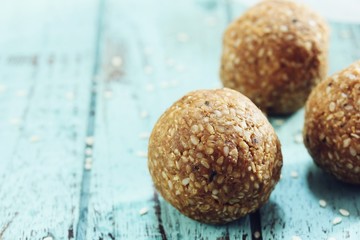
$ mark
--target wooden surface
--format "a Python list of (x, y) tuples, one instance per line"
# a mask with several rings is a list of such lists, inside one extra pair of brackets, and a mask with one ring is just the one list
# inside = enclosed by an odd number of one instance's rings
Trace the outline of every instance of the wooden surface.
[[(267, 204), (258, 212), (225, 226), (212, 226), (193, 221), (180, 214), (154, 191), (146, 164), (147, 137), (160, 114), (176, 100), (190, 90), (221, 87), (218, 75), (222, 33), (228, 22), (244, 11), (244, 6), (234, 1), (198, 0), (169, 1), (119, 0), (39, 1), (35, 4), (19, 0), (2, 4), (0, 18), (0, 47), (0, 239), (178, 239), (255, 239), (255, 231), (260, 233), (259, 239), (291, 239), (297, 236), (303, 239), (360, 239), (360, 188), (340, 183), (314, 166), (299, 138), (303, 123), (303, 109), (286, 119), (271, 119), (283, 144), (284, 165), (281, 179)], [(331, 22), (330, 74), (360, 58), (360, 25)], [(350, 217), (343, 217), (339, 225), (332, 225), (333, 218), (340, 216), (339, 208), (348, 209)], [(317, 202), (322, 198), (328, 205), (322, 209)]]

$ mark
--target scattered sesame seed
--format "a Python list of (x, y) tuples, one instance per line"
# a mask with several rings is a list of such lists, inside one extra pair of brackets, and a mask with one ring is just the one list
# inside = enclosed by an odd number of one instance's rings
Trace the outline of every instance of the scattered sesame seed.
[(294, 138), (294, 142), (298, 144), (303, 143), (303, 138), (302, 134), (296, 134)]
[(137, 157), (146, 158), (147, 158), (147, 152), (141, 151), (137, 151), (136, 154)]
[(65, 95), (65, 98), (70, 101), (73, 100), (74, 100), (75, 96), (75, 94), (74, 93), (70, 91), (71, 92), (67, 92)]
[(86, 158), (85, 161), (84, 169), (86, 170), (90, 170), (92, 167), (92, 158)]
[(85, 149), (85, 155), (87, 156), (91, 156), (93, 152), (92, 150), (93, 149), (88, 147), (86, 148)]
[(190, 178), (186, 178), (184, 179), (183, 179), (181, 183), (183, 183), (181, 184), (185, 186), (188, 185), (190, 182)]
[(153, 84), (147, 84), (146, 87), (146, 91), (149, 92), (153, 92), (154, 90), (155, 89)]
[(85, 142), (86, 144), (91, 146), (92, 145), (94, 144), (94, 137), (92, 136), (88, 136), (87, 138), (86, 136)]
[(9, 123), (12, 125), (20, 125), (21, 123), (21, 119), (19, 118), (14, 118), (16, 117), (9, 119)]
[(349, 211), (348, 211), (345, 209), (339, 209), (340, 214), (343, 216), (348, 217), (350, 215)]
[(149, 115), (147, 111), (141, 111), (140, 113), (140, 117), (143, 118), (147, 118)]
[(166, 65), (170, 67), (174, 66), (175, 62), (175, 60), (171, 58), (167, 58), (165, 62), (166, 62)]
[(113, 94), (111, 90), (105, 90), (104, 93), (104, 97), (108, 99), (112, 98)]
[(212, 16), (208, 16), (210, 17), (206, 17), (204, 20), (205, 24), (210, 27), (212, 27), (216, 25), (217, 23), (217, 18)]
[(280, 126), (284, 124), (285, 121), (282, 119), (275, 119), (274, 122), (275, 127), (276, 126)]
[(181, 64), (177, 64), (176, 66), (176, 70), (179, 72), (183, 72), (185, 69), (185, 67)]
[(188, 34), (184, 33), (185, 32), (181, 32), (177, 34), (177, 40), (180, 42), (184, 43), (189, 41), (189, 37)]
[(6, 90), (6, 86), (1, 84), (0, 85), (0, 93), (4, 92)]
[(145, 47), (144, 50), (144, 54), (148, 56), (153, 54), (154, 51), (153, 50), (151, 47)]
[(321, 199), (319, 201), (319, 205), (324, 208), (327, 206), (327, 202), (325, 200)]
[(326, 240), (336, 240), (336, 238), (334, 237), (330, 237)]
[(152, 74), (153, 72), (153, 68), (150, 66), (145, 66), (144, 71), (145, 74), (148, 75)]
[(139, 214), (142, 216), (147, 214), (149, 210), (147, 207), (143, 207), (145, 208), (140, 209)]
[(51, 236), (47, 236), (42, 239), (43, 240), (53, 240), (53, 237)]
[(119, 56), (115, 56), (113, 57), (111, 62), (114, 67), (118, 67), (122, 66), (123, 62), (122, 58)]
[(298, 178), (298, 172), (294, 171), (291, 171), (290, 176), (293, 178)]
[(254, 233), (254, 237), (257, 239), (260, 238), (261, 235), (259, 231), (255, 231)]
[(301, 240), (301, 237), (297, 236), (292, 236), (292, 238), (290, 239), (295, 240)]
[(34, 135), (30, 137), (30, 142), (31, 142), (35, 143), (33, 142), (39, 142), (40, 141), (40, 137), (36, 135)]
[(139, 134), (139, 138), (142, 139), (148, 139), (150, 136), (151, 135), (147, 132), (143, 132)]
[(334, 226), (335, 225), (336, 225), (342, 222), (342, 218), (340, 217), (335, 217), (332, 222)]
[(23, 90), (19, 90), (16, 92), (16, 96), (20, 97), (24, 97), (28, 95), (26, 94), (28, 94), (26, 90), (22, 89)]

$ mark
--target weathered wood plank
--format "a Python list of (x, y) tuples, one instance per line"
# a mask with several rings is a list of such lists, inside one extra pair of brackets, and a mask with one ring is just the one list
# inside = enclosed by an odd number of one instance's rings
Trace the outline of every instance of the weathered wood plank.
[(96, 7), (96, 1), (60, 1), (16, 2), (2, 2), (0, 18), (0, 30), (2, 37), (0, 41), (0, 110), (1, 114), (0, 125), (0, 239), (42, 239), (47, 236), (57, 239), (74, 239), (77, 224), (81, 173), (83, 166), (82, 162), (85, 136), (85, 125), (88, 115), (88, 103), (93, 55)]
[[(360, 235), (360, 191), (359, 187), (349, 185), (338, 182), (331, 176), (325, 173), (315, 166), (307, 152), (302, 142), (299, 141), (304, 120), (304, 113), (302, 109), (285, 121), (285, 124), (277, 128), (280, 139), (283, 144), (284, 165), (282, 173), (282, 178), (271, 197), (269, 203), (262, 208), (261, 213), (264, 239), (288, 239), (294, 236), (298, 236), (304, 239), (326, 239), (333, 236), (337, 239), (359, 239)], [(330, 67), (329, 72), (333, 73), (340, 70), (360, 58), (360, 52), (358, 49), (358, 43), (360, 39), (360, 25), (355, 25), (335, 23), (331, 24)], [(352, 214), (348, 217), (342, 217), (339, 210), (340, 208), (347, 209)], [(333, 225), (332, 221), (336, 217), (341, 217), (343, 222), (338, 225)], [(319, 206), (319, 199), (324, 199), (327, 203), (327, 207), (323, 208)]]
[[(200, 239), (228, 238), (249, 239), (251, 234), (248, 217), (227, 226), (217, 227), (198, 223), (187, 218), (180, 214), (160, 197), (154, 194), (152, 183), (147, 168), (147, 161), (145, 157), (147, 149), (147, 135), (162, 112), (172, 103), (188, 91), (201, 88), (212, 88), (220, 86), (218, 75), (222, 32), (227, 22), (226, 5), (221, 1), (180, 1), (176, 2), (160, 1), (155, 4), (150, 1), (108, 1), (105, 13), (104, 53), (102, 60), (104, 68), (99, 85), (98, 106), (96, 112), (96, 127), (94, 157), (92, 176), (89, 222), (87, 239), (179, 239), (183, 238)], [(144, 215), (140, 214), (142, 207), (149, 211)]]

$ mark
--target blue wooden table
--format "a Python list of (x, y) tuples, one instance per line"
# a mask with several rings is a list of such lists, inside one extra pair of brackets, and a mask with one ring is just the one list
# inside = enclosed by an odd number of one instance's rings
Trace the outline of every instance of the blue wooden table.
[[(284, 165), (281, 179), (267, 204), (256, 213), (225, 226), (215, 226), (198, 223), (180, 214), (155, 192), (147, 168), (146, 154), (148, 137), (153, 125), (163, 111), (186, 92), (196, 89), (221, 87), (218, 75), (222, 33), (229, 22), (246, 9), (240, 2), (220, 0), (147, 1), (143, 0), (82, 0), (24, 1), (2, 1), (0, 12), (0, 151), (0, 240), (27, 239), (99, 239), (356, 239), (360, 239), (360, 187), (343, 184), (316, 168), (302, 143), (303, 109), (288, 118), (271, 120), (283, 144)], [(360, 57), (360, 25), (331, 22), (330, 73), (340, 70)], [(340, 214), (339, 209), (346, 209), (351, 214), (347, 217)]]

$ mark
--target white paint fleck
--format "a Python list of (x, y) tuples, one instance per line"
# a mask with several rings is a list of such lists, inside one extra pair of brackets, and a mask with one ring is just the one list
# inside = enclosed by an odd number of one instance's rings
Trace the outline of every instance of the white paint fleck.
[(144, 208), (140, 209), (139, 214), (142, 216), (147, 214), (149, 210), (147, 207), (142, 207)]
[(343, 216), (348, 217), (350, 214), (348, 210), (344, 209), (339, 209), (339, 213)]
[(86, 158), (85, 160), (84, 169), (87, 170), (91, 170), (92, 168), (92, 158)]
[(53, 237), (51, 236), (47, 236), (42, 239), (43, 240), (53, 240)]
[(336, 238), (334, 237), (330, 237), (326, 240), (336, 240)]
[(189, 41), (189, 36), (188, 34), (183, 32), (179, 32), (177, 35), (177, 40), (180, 42), (184, 43)]
[(261, 235), (259, 231), (255, 231), (254, 234), (255, 239), (259, 239)]
[(298, 172), (296, 171), (291, 171), (290, 176), (293, 178), (298, 178)]
[(301, 237), (297, 236), (292, 236), (291, 240), (301, 240)]
[(141, 151), (137, 151), (136, 154), (137, 157), (146, 158), (147, 158), (147, 152)]
[(119, 56), (114, 56), (111, 61), (111, 62), (114, 67), (121, 67), (123, 63), (123, 61), (121, 57)]
[(327, 205), (327, 203), (324, 199), (320, 199), (319, 202), (320, 207), (325, 208)]
[(333, 225), (336, 225), (342, 222), (342, 218), (340, 217), (335, 217), (332, 222)]
[(21, 124), (22, 120), (19, 118), (15, 117), (10, 119), (9, 120), (9, 124), (16, 126)]

